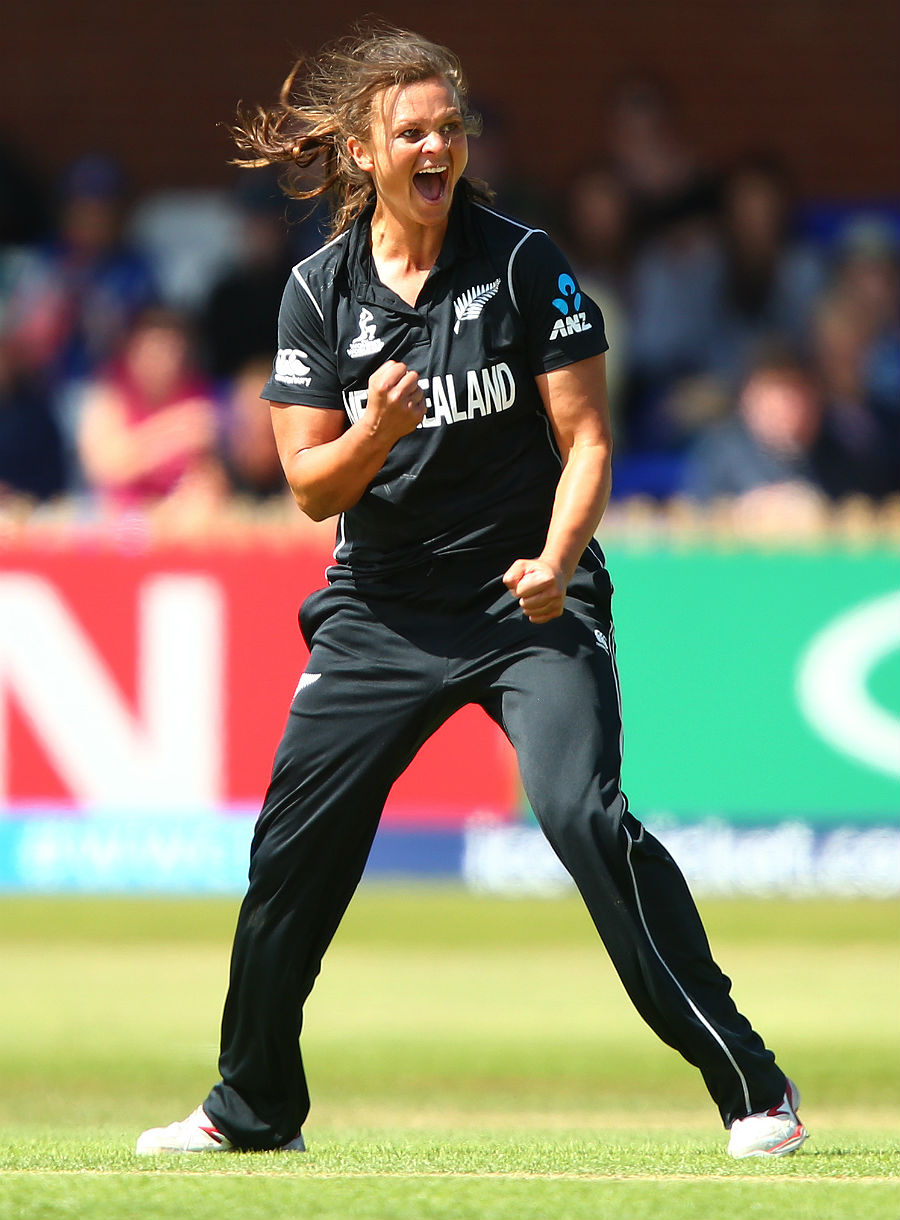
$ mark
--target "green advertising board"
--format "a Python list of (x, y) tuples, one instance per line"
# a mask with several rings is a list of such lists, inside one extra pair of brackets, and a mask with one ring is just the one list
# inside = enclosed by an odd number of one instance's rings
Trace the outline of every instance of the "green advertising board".
[(614, 609), (625, 724), (624, 785), (637, 816), (693, 821), (711, 816), (746, 825), (800, 819), (819, 826), (895, 822), (900, 801), (900, 563), (890, 550), (727, 551), (704, 548), (646, 550), (608, 545), (608, 563), (615, 587)]

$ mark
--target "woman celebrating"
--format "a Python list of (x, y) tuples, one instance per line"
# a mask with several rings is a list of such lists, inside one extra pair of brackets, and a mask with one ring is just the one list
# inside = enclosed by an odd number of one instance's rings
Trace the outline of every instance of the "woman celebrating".
[(729, 982), (714, 963), (686, 882), (665, 850), (630, 813), (620, 786), (621, 730), (609, 580), (594, 534), (609, 496), (611, 444), (605, 395), (603, 319), (548, 236), (490, 210), (486, 190), (464, 179), (470, 118), (459, 63), (450, 52), (412, 33), (387, 29), (344, 42), (311, 65), (304, 101), (291, 100), (296, 71), (285, 84), (280, 105), (247, 121), (237, 133), (251, 165), (282, 161), (302, 172), (319, 157), (337, 201), (333, 240), (292, 270), (279, 317), (279, 352), (266, 390), (284, 472), (301, 509), (316, 520), (339, 514), (335, 563), (300, 612), (310, 662), (298, 685), (251, 847), (250, 882), (237, 925), (222, 1029), (221, 1080), (189, 1119), (143, 1133), (138, 1152), (300, 1148), (309, 1099), (298, 1043), (303, 1008), (324, 954), (361, 876), (387, 793), (426, 739), (459, 707), (476, 702), (500, 725), (515, 747), (526, 792), (547, 838), (573, 877), (636, 1008), (661, 1038), (698, 1066), (731, 1134), (732, 1155), (777, 1155), (795, 1149), (807, 1135), (796, 1115), (797, 1092), (729, 996)]

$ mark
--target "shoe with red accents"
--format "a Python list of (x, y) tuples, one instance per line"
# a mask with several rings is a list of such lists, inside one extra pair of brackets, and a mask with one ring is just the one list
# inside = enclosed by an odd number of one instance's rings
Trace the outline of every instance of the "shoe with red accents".
[(199, 1152), (225, 1152), (234, 1150), (234, 1145), (212, 1123), (201, 1106), (184, 1120), (174, 1122), (165, 1127), (153, 1128), (143, 1132), (138, 1139), (136, 1149), (137, 1155), (148, 1155), (160, 1153)]
[[(184, 1120), (175, 1122), (165, 1127), (149, 1129), (141, 1134), (137, 1142), (136, 1151), (138, 1155), (149, 1155), (161, 1153), (234, 1152), (240, 1150), (214, 1125), (201, 1106)], [(279, 1147), (275, 1151), (302, 1151), (306, 1150), (302, 1132), (292, 1139)]]
[(735, 1158), (783, 1156), (794, 1151), (806, 1140), (808, 1132), (801, 1122), (796, 1112), (800, 1104), (800, 1092), (791, 1080), (787, 1080), (785, 1097), (780, 1104), (767, 1111), (756, 1113), (734, 1121), (732, 1125), (728, 1149), (729, 1154)]

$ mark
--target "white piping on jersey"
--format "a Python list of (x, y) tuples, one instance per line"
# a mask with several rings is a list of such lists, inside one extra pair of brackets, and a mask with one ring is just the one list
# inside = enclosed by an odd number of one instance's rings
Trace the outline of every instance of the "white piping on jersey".
[(562, 456), (553, 431), (551, 425), (548, 415), (544, 411), (544, 422), (548, 443), (562, 470), (563, 466)]
[[(515, 309), (520, 312), (513, 285), (513, 263), (521, 247), (529, 237), (535, 234), (546, 234), (545, 230), (527, 226), (477, 202), (473, 206), (518, 229), (523, 231), (523, 235), (510, 254), (508, 261), (507, 276), (509, 292)], [(346, 237), (347, 229), (294, 266), (292, 272), (312, 302), (320, 317), (324, 320), (322, 311), (306, 281), (300, 272), (300, 268), (323, 251)], [(338, 553), (347, 543), (345, 531), (345, 515), (341, 513), (339, 519), (336, 544), (332, 556), (338, 562)], [(555, 439), (549, 419), (545, 416), (545, 426), (550, 447), (562, 467), (562, 457)], [(596, 539), (592, 537), (587, 547), (605, 569), (602, 551)]]
[[(513, 263), (521, 247), (529, 237), (535, 234), (541, 234), (546, 235), (546, 230), (529, 227), (481, 204), (474, 204), (473, 206), (525, 232), (510, 254), (507, 273), (509, 293), (516, 311), (520, 312), (513, 285)], [(548, 438), (548, 442), (562, 469), (563, 463), (561, 454), (551, 427), (549, 419), (545, 416), (545, 425)], [(601, 564), (605, 568), (602, 551), (596, 539), (592, 537), (587, 547)]]
[[(561, 471), (563, 467), (562, 456), (555, 438), (549, 418), (545, 411), (544, 416), (544, 423), (549, 447), (559, 463)], [(585, 549), (590, 551), (600, 564), (605, 571), (606, 565), (602, 550), (596, 537), (592, 536)]]
[(324, 244), (318, 249), (296, 264), (292, 269), (292, 273), (310, 299), (320, 318), (324, 321), (324, 316), (321, 308), (304, 277), (300, 272), (300, 268), (326, 250), (346, 237), (348, 231), (346, 230)]
[[(562, 457), (551, 426), (549, 418), (545, 413), (544, 423), (550, 448), (560, 465), (561, 472), (563, 468)], [(596, 536), (592, 536), (584, 550), (591, 552), (600, 565), (602, 569), (606, 570), (606, 564), (604, 554)]]
[(512, 251), (508, 264), (508, 285), (510, 294), (514, 307), (519, 314), (520, 312), (513, 285), (513, 264), (516, 256), (520, 248), (531, 235), (539, 230), (530, 230), (521, 239)]
[(307, 263), (332, 246), (345, 239), (348, 235), (350, 229), (346, 229), (326, 242), (321, 246), (301, 260), (294, 266), (293, 270), (296, 271)]
[(345, 524), (345, 513), (342, 512), (339, 516), (335, 546), (332, 555), (333, 559), (338, 563), (338, 552), (346, 545)]
[(306, 281), (300, 273), (298, 267), (294, 267), (293, 274), (296, 279), (309, 298), (320, 318), (324, 323), (324, 314), (319, 304)]
[[(615, 625), (610, 620), (609, 641), (609, 654), (616, 693), (620, 727), (619, 734), (619, 751), (620, 767), (624, 756), (624, 722), (620, 683), (617, 664), (615, 637)], [(628, 810), (627, 798), (620, 792), (626, 810)], [(638, 843), (643, 838), (644, 828), (642, 824)]]
[(529, 237), (536, 233), (545, 233), (544, 230), (529, 227), (480, 204), (475, 204), (474, 206), (507, 223), (518, 229), (524, 230), (524, 234), (512, 251), (508, 259), (507, 279), (510, 296), (517, 313), (521, 312), (518, 305), (513, 285), (513, 264), (520, 248)]

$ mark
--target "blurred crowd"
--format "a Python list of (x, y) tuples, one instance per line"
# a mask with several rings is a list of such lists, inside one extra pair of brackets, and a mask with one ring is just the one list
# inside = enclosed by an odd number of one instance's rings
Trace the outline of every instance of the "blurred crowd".
[[(708, 165), (698, 155), (665, 83), (637, 74), (621, 82), (591, 135), (594, 149), (572, 172), (563, 191), (545, 191), (533, 168), (513, 163), (505, 116), (484, 105), (485, 134), (470, 143), (470, 172), (496, 189), (498, 207), (553, 232), (606, 317), (611, 348), (608, 361), (616, 450), (614, 495), (711, 507), (726, 497), (746, 514), (779, 520), (859, 497), (883, 504), (899, 491), (898, 414), (900, 407), (900, 224), (896, 207), (854, 210), (794, 197), (789, 167), (764, 151), (743, 154), (726, 165)], [(16, 150), (0, 141), (0, 504), (76, 503), (84, 514), (156, 509), (181, 517), (215, 517), (224, 503), (282, 501), (287, 497), (264, 402), (258, 399), (274, 355), (276, 315), (289, 268), (323, 241), (323, 211), (287, 201), (267, 171), (238, 172), (231, 190), (165, 190), (134, 198), (122, 168), (101, 153), (82, 156), (49, 190)]]

